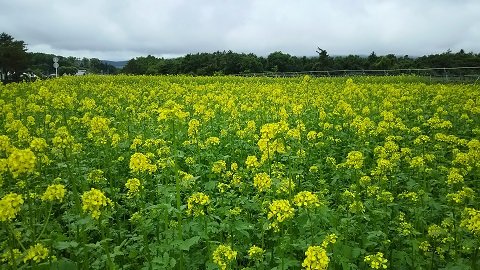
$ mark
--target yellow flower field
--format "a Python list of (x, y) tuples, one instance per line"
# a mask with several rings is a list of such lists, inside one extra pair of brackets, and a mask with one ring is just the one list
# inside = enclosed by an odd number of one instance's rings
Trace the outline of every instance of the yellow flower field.
[(0, 86), (0, 264), (4, 269), (478, 269), (480, 260), (480, 84), (427, 84), (419, 77), (288, 78), (191, 77), (185, 76), (121, 76), (62, 77), (58, 79)]

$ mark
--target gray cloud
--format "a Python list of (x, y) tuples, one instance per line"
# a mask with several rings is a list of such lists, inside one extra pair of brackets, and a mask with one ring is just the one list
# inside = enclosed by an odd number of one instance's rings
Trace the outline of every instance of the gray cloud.
[(480, 0), (435, 1), (423, 0), (300, 0), (296, 1), (266, 0), (164, 0), (160, 1), (148, 0), (61, 1), (55, 0), (0, 0), (0, 30), (26, 42), (29, 50), (68, 56), (85, 57), (96, 57), (102, 59), (123, 60), (150, 54), (160, 57), (180, 56), (189, 53), (230, 50), (261, 55), (277, 51), (299, 56), (313, 56), (318, 45), (332, 54), (368, 54), (373, 51), (380, 55), (389, 53), (419, 55), (445, 52), (447, 49), (479, 52), (480, 36), (480, 22), (477, 18), (480, 13)]

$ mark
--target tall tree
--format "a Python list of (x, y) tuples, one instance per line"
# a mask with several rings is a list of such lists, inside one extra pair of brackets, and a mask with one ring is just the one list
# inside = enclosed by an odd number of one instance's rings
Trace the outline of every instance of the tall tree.
[(333, 58), (328, 55), (327, 51), (318, 47), (317, 48), (316, 52), (317, 52), (319, 56), (318, 61), (315, 66), (315, 69), (318, 70), (323, 71), (332, 69), (334, 62)]
[(6, 80), (9, 73), (13, 80), (18, 80), (21, 74), (26, 70), (28, 63), (28, 56), (27, 52), (26, 45), (24, 41), (16, 40), (10, 35), (4, 33), (4, 32), (0, 34), (0, 80)]

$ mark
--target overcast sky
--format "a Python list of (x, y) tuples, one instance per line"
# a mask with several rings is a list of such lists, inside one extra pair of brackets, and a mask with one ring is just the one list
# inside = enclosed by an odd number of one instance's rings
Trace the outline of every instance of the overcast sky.
[(17, 40), (25, 40), (29, 52), (42, 52), (65, 56), (96, 58), (104, 60), (128, 60), (139, 56), (176, 57), (190, 53), (224, 51), (230, 50), (240, 53), (254, 53), (262, 57), (278, 50), (296, 56), (315, 56), (317, 47), (324, 49), (331, 55), (346, 55), (350, 54), (367, 55), (374, 51), (379, 55), (390, 54), (419, 56), (444, 52), (448, 50), (480, 53), (480, 0), (252, 0), (31, 0), (0, 0), (0, 31), (11, 35)]

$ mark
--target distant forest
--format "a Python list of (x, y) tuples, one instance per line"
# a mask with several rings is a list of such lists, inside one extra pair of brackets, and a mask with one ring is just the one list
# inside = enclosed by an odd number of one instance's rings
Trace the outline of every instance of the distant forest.
[(383, 56), (377, 56), (373, 51), (367, 58), (358, 55), (338, 56), (331, 56), (324, 50), (319, 47), (316, 51), (319, 56), (311, 57), (304, 56), (300, 57), (294, 56), (277, 51), (263, 57), (252, 54), (237, 53), (230, 51), (224, 52), (188, 54), (182, 57), (171, 59), (157, 58), (151, 55), (144, 57), (139, 57), (129, 60), (122, 69), (122, 73), (139, 75), (144, 74), (150, 75), (171, 74), (214, 75), (224, 75), (248, 73), (279, 72), (321, 71), (338, 70), (381, 70), (427, 68), (480, 67), (480, 54), (467, 53), (462, 50), (453, 54), (449, 49), (446, 53), (429, 55), (420, 57), (398, 56), (391, 54)]
[[(479, 67), (480, 67), (480, 55), (472, 52), (467, 53), (462, 50), (455, 53), (448, 51), (444, 53), (428, 55), (419, 57), (399, 56), (392, 54), (377, 56), (374, 51), (368, 56), (351, 55), (345, 56), (330, 56), (327, 51), (318, 48), (317, 52), (318, 56), (310, 57), (305, 56), (301, 57), (293, 56), (279, 51), (271, 53), (266, 57), (258, 56), (254, 54), (237, 53), (230, 51), (207, 53), (188, 54), (182, 57), (168, 59), (160, 58), (150, 55), (135, 58), (125, 62), (106, 61), (95, 58), (90, 59), (86, 58), (81, 59), (73, 57), (59, 57), (59, 75), (68, 74), (74, 74), (80, 69), (85, 69), (87, 73), (100, 74), (115, 74), (150, 75), (183, 74), (202, 76), (207, 75), (227, 75), (249, 73), (278, 72), (322, 71), (337, 70), (381, 70), (427, 68)], [(29, 53), (30, 63), (28, 71), (45, 75), (55, 73), (52, 60), (53, 55), (41, 53)]]
[(28, 52), (25, 42), (21, 40), (15, 40), (12, 36), (5, 33), (0, 33), (0, 78), (4, 81), (16, 81), (26, 76), (34, 76), (45, 77), (50, 76), (56, 72), (60, 75), (91, 74), (111, 74), (156, 75), (172, 74), (205, 75), (222, 75), (277, 72), (327, 71), (336, 70), (381, 70), (435, 68), (480, 67), (480, 54), (471, 52), (467, 53), (463, 50), (455, 53), (449, 50), (440, 54), (435, 54), (417, 57), (391, 55), (377, 56), (374, 51), (368, 56), (351, 55), (345, 56), (330, 56), (326, 50), (317, 47), (316, 56), (306, 57), (293, 56), (279, 51), (271, 53), (266, 57), (230, 51), (207, 53), (188, 54), (184, 56), (170, 59), (160, 58), (150, 55), (119, 62), (105, 60), (58, 56), (58, 70), (53, 67), (53, 59), (56, 55), (41, 53), (34, 53)]

